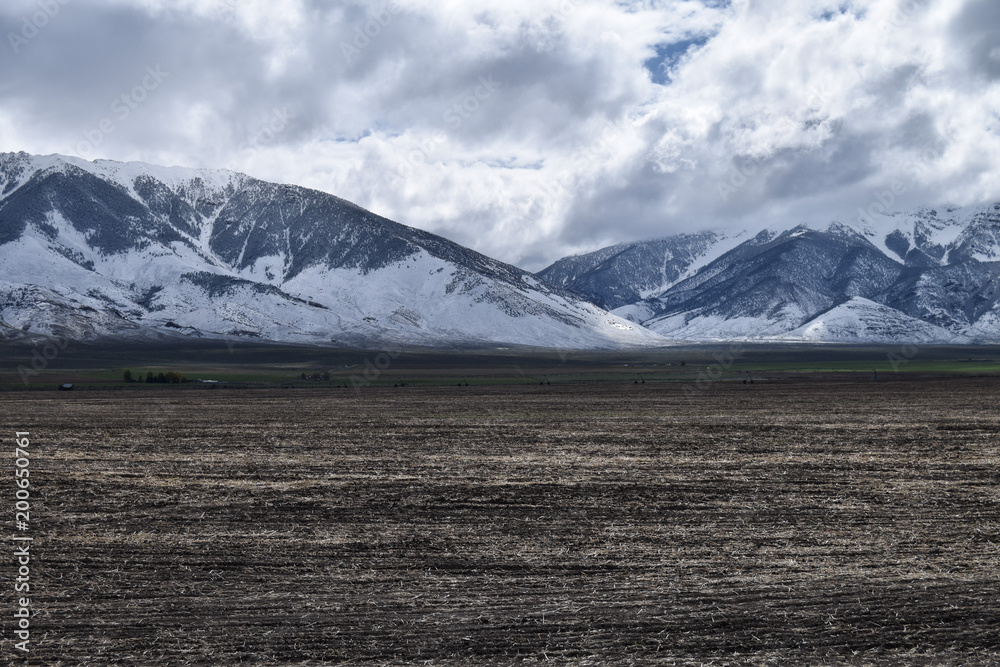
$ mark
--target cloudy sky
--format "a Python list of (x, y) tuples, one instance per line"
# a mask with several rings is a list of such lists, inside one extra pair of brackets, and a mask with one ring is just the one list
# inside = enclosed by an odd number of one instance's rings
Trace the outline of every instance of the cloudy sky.
[(988, 0), (375, 0), (5, 0), (0, 8), (0, 150), (236, 169), (267, 180), (299, 184), (333, 193), (400, 222), (426, 229), (533, 271), (562, 256), (615, 243), (702, 229), (858, 218), (858, 210), (951, 203), (960, 205), (1000, 200), (1000, 2)]

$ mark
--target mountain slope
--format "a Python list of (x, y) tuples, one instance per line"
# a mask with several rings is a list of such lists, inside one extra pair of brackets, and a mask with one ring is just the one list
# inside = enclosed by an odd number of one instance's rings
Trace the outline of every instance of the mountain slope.
[(716, 232), (691, 233), (649, 241), (616, 245), (583, 255), (564, 258), (536, 274), (541, 280), (574, 291), (603, 308), (614, 309), (660, 294), (705, 264), (739, 243), (739, 237)]
[(678, 284), (656, 299), (655, 315), (645, 323), (655, 331), (687, 338), (706, 339), (776, 336), (797, 328), (844, 299), (855, 296), (869, 297), (888, 289), (902, 275), (903, 269), (860, 236), (840, 227), (826, 233), (797, 227), (774, 238), (765, 233), (727, 253), (694, 276)]
[(838, 343), (895, 344), (903, 341), (914, 344), (968, 343), (972, 340), (943, 328), (908, 316), (896, 309), (859, 297), (855, 297), (818, 316), (801, 327), (783, 336), (789, 341), (798, 341)]
[(8, 337), (37, 333), (83, 338), (107, 337), (152, 338), (167, 336), (246, 337), (307, 343), (444, 345), (490, 343), (599, 348), (663, 343), (656, 335), (608, 313), (570, 293), (541, 283), (532, 275), (431, 234), (392, 222), (336, 197), (298, 187), (272, 184), (227, 171), (165, 168), (135, 163), (92, 162), (56, 156), (38, 157), (21, 154), (0, 154), (0, 330)]
[[(834, 223), (818, 229), (802, 226), (785, 230), (763, 230), (755, 236), (743, 235), (736, 247), (693, 265), (686, 275), (660, 292), (616, 307), (614, 313), (668, 337), (685, 341), (774, 340), (885, 342), (898, 335), (898, 342), (947, 341), (958, 343), (1000, 341), (1000, 203), (968, 208), (946, 207), (880, 215), (850, 224)], [(586, 293), (579, 285), (588, 286), (596, 302), (619, 303), (622, 285), (637, 284), (660, 269), (657, 260), (635, 270), (633, 279), (624, 269), (614, 282), (601, 281), (601, 267), (617, 258), (620, 246), (593, 254), (602, 260), (588, 265), (579, 258), (571, 258), (577, 273), (560, 283)], [(539, 275), (568, 266), (563, 260)], [(886, 317), (886, 327), (874, 326), (877, 317)]]

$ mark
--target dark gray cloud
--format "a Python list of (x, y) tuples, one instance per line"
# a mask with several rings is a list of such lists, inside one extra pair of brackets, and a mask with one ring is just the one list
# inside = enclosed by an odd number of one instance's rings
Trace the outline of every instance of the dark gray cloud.
[(967, 54), (969, 69), (992, 81), (1000, 78), (1000, 4), (989, 0), (973, 0), (963, 4), (960, 12), (956, 15), (951, 28), (959, 48)]

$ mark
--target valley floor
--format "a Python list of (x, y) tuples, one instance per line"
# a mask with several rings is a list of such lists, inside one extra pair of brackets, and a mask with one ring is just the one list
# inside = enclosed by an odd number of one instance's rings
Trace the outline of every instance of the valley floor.
[[(883, 383), (805, 378), (795, 382), (713, 383), (692, 392), (690, 383), (459, 387), (205, 391), (4, 392), (0, 406), (12, 451), (14, 430), (31, 432), (33, 662), (46, 665), (611, 664), (996, 664), (1000, 659), (1000, 468), (999, 378), (903, 378)], [(8, 628), (2, 653), (14, 655)]]

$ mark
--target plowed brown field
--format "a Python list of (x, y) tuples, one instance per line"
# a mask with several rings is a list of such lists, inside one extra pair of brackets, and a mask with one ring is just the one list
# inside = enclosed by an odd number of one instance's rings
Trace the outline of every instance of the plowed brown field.
[[(582, 664), (988, 664), (1000, 662), (1000, 382), (988, 379), (943, 379), (878, 383), (846, 381), (716, 385), (694, 396), (671, 384), (426, 389), (149, 391), (143, 392), (7, 393), (0, 404), (9, 431), (6, 479), (13, 480), (13, 431), (32, 432), (33, 625), (31, 665)], [(11, 657), (13, 557), (0, 564), (5, 594), (3, 652)]]

